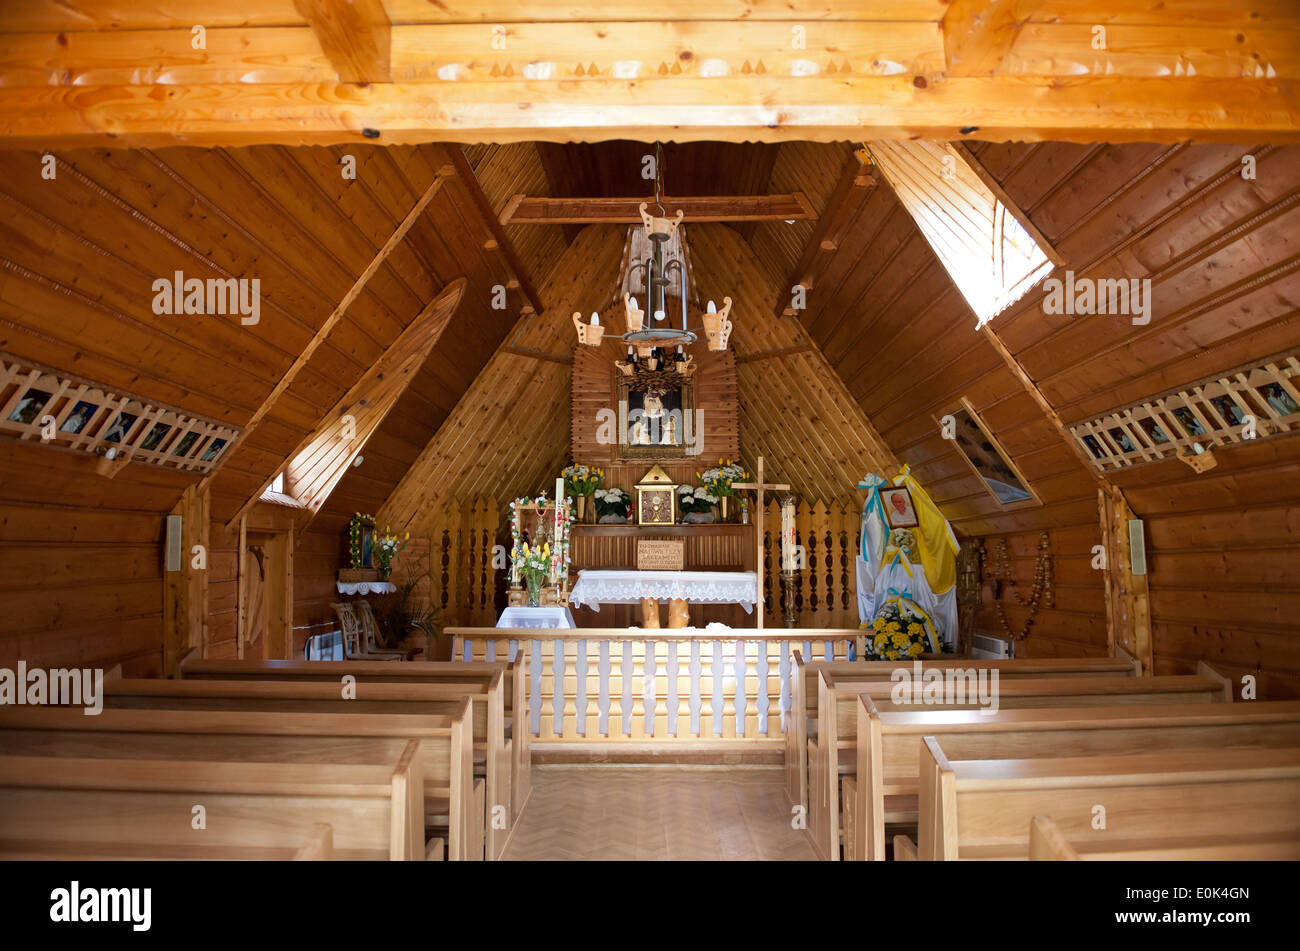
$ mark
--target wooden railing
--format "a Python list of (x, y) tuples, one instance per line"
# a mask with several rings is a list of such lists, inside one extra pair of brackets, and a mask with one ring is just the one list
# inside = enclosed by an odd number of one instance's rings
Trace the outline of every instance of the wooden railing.
[(860, 657), (861, 632), (855, 629), (710, 630), (706, 629), (537, 629), (451, 628), (455, 661), (514, 660), (521, 652), (525, 658), (527, 714), (524, 726), (539, 742), (661, 743), (780, 739), (792, 707), (791, 676), (795, 649), (807, 657), (829, 660), (847, 660), (851, 649)]
[[(489, 497), (452, 498), (411, 535), (428, 539), (430, 580), (435, 602), (447, 625), (486, 625), (494, 622), (502, 605), (498, 600), (504, 589), (500, 570), (493, 567), (494, 545), (506, 541), (498, 534), (502, 523), (501, 503)], [(805, 550), (807, 564), (798, 574), (794, 590), (796, 624), (812, 628), (830, 629), (856, 627), (858, 620), (855, 559), (859, 543), (859, 504), (853, 500), (799, 504), (796, 510), (796, 540)], [(768, 626), (777, 624), (784, 615), (785, 595), (780, 580), (780, 510), (777, 502), (769, 499), (762, 550), (755, 554), (753, 525), (675, 526), (646, 532), (646, 537), (686, 536), (688, 543), (686, 554), (688, 568), (751, 569), (757, 553), (765, 562), (764, 596)], [(630, 526), (586, 526), (575, 531), (573, 541), (574, 568), (634, 566), (634, 541), (642, 533)]]

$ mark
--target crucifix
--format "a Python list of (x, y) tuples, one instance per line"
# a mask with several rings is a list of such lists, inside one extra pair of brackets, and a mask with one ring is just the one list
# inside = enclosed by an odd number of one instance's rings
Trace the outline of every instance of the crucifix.
[(755, 481), (751, 483), (734, 483), (732, 489), (757, 489), (757, 501), (755, 522), (757, 541), (756, 546), (757, 578), (758, 591), (756, 604), (757, 626), (760, 630), (764, 628), (764, 606), (763, 602), (764, 580), (763, 536), (764, 514), (764, 490), (788, 491), (791, 486), (784, 484), (765, 484), (764, 479), (764, 456), (759, 456), (757, 461)]

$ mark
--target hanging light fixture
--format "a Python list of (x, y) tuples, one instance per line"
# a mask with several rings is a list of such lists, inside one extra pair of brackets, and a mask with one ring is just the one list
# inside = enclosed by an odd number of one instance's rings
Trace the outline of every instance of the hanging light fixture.
[[(572, 315), (580, 345), (599, 346), (604, 339), (619, 339), (627, 344), (627, 359), (614, 364), (629, 379), (629, 387), (638, 390), (672, 384), (673, 380), (692, 376), (696, 368), (694, 357), (685, 352), (701, 336), (689, 327), (689, 299), (681, 227), (685, 213), (680, 209), (671, 217), (662, 203), (663, 162), (661, 146), (657, 145), (654, 205), (653, 214), (648, 201), (640, 203), (641, 226), (630, 234), (628, 278), (622, 292), (626, 331), (620, 335), (609, 333), (598, 314), (592, 313), (590, 323), (584, 323), (579, 312)], [(730, 312), (733, 300), (726, 296), (721, 312), (711, 300), (702, 319), (703, 332), (710, 350), (726, 350), (731, 329)], [(670, 296), (679, 297), (680, 327), (670, 313)], [(637, 296), (644, 291), (644, 308)], [(677, 291), (677, 295), (669, 295), (670, 288)]]

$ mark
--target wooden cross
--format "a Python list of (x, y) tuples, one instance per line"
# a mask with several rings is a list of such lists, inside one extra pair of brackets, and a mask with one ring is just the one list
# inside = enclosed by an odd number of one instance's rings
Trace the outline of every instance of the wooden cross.
[(755, 481), (751, 483), (733, 483), (733, 489), (757, 489), (757, 509), (755, 521), (757, 542), (755, 550), (756, 554), (758, 591), (756, 604), (757, 628), (761, 630), (764, 626), (763, 586), (764, 582), (763, 534), (764, 518), (764, 490), (787, 491), (792, 487), (785, 484), (764, 484), (764, 457), (758, 456)]

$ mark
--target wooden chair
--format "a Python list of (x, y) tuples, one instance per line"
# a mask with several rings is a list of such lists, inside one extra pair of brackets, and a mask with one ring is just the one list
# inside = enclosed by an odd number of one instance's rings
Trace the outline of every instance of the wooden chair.
[[(1025, 858), (1029, 853), (1030, 824), (1035, 815), (1049, 814), (1080, 856), (1086, 849), (1098, 857), (1170, 858), (1254, 857), (1260, 848), (1282, 842), (1288, 859), (1300, 858), (1300, 814), (1294, 806), (1300, 799), (1300, 748), (1260, 749), (1197, 748), (1116, 756), (1051, 757), (1038, 759), (949, 760), (935, 738), (926, 736), (921, 756), (917, 850), (920, 860)], [(1105, 828), (1097, 828), (1097, 804), (1105, 805)]]
[[(859, 697), (855, 776), (842, 778), (847, 821), (843, 821), (845, 858), (884, 860), (888, 825), (913, 825), (917, 820), (921, 738), (933, 737), (950, 757), (962, 760), (1132, 754), (1151, 749), (1270, 747), (1300, 746), (1300, 702), (1254, 702), (1247, 704), (1178, 704), (1165, 706), (1009, 709), (990, 715), (972, 711), (881, 712), (869, 696)], [(857, 801), (850, 809), (850, 788)]]
[(403, 655), (398, 651), (380, 651), (372, 653), (367, 649), (366, 636), (356, 611), (351, 603), (333, 603), (332, 607), (340, 621), (344, 642), (345, 660), (367, 660), (402, 661)]
[(366, 654), (373, 656), (393, 654), (397, 654), (405, 661), (409, 661), (422, 652), (419, 648), (402, 649), (398, 648), (383, 648), (379, 647), (378, 626), (371, 604), (366, 599), (359, 599), (354, 602), (354, 607), (363, 635), (363, 649)]

